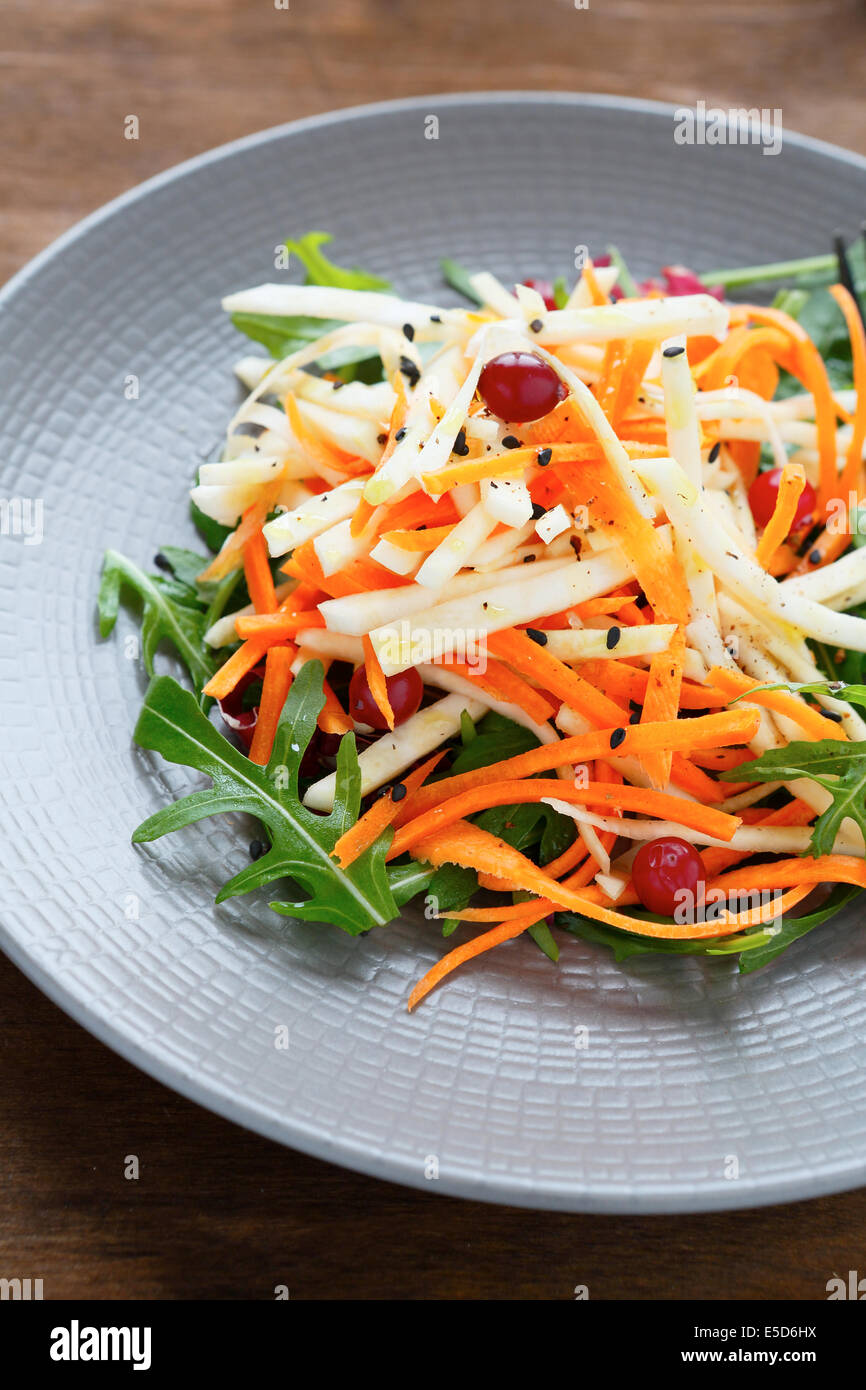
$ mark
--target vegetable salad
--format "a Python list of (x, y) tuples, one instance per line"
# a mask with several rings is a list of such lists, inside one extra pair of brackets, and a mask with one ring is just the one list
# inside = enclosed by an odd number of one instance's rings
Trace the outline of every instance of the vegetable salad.
[[(217, 461), (202, 465), (190, 496), (193, 516), (211, 556), (164, 546), (150, 575), (115, 551), (107, 552), (99, 601), (103, 636), (112, 631), (123, 589), (140, 598), (144, 661), (152, 679), (134, 737), (141, 746), (205, 774), (210, 784), (152, 815), (133, 835), (141, 843), (216, 813), (248, 812), (263, 828), (218, 900), (279, 882), (275, 911), (363, 933), (392, 921), (415, 898), (447, 938), (464, 922), (477, 927), (417, 983), (410, 1008), (463, 962), (526, 932), (554, 962), (564, 933), (612, 948), (618, 959), (650, 952), (738, 956), (741, 972), (765, 964), (866, 887), (866, 684), (866, 557), (860, 514), (866, 429), (866, 339), (858, 300), (863, 248), (854, 249), (837, 284), (834, 257), (697, 276), (678, 266), (639, 286), (616, 249), (583, 265), (575, 285), (532, 279), (513, 286), (446, 260), (442, 270), (465, 307), (401, 299), (384, 280), (327, 259), (323, 232), (286, 244), (306, 269), (306, 283), (266, 283), (224, 299), (235, 326), (270, 352), (237, 361), (244, 393)], [(193, 689), (152, 671), (163, 640), (184, 660)], [(774, 304), (729, 302), (726, 292), (783, 279)]]

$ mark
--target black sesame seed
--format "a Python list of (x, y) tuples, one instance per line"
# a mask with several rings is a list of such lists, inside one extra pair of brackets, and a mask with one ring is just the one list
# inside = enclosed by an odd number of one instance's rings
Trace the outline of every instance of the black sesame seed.
[(464, 457), (469, 454), (470, 450), (466, 440), (466, 433), (464, 429), (460, 429), (456, 437), (451, 451), (459, 456)]
[(542, 647), (547, 645), (548, 641), (548, 637), (546, 633), (538, 629), (527, 627), (525, 630), (528, 637)]
[(627, 730), (621, 727), (614, 730), (610, 736), (609, 745), (611, 749), (615, 749), (621, 745), (625, 739)]
[(395, 435), (395, 441), (400, 442), (406, 435), (407, 431), (405, 426), (398, 429)]
[(534, 333), (538, 333), (543, 329), (544, 325), (541, 319), (536, 318), (530, 322), (529, 327)]
[(388, 433), (380, 433), (377, 437), (377, 442), (381, 445), (385, 445), (388, 440)]
[(416, 386), (420, 376), (420, 370), (412, 360), (405, 356), (401, 356), (399, 360), (399, 370), (406, 378), (411, 387)]
[(415, 334), (414, 327), (409, 323), (403, 324), (403, 334), (410, 342), (414, 340)]
[(159, 552), (154, 557), (153, 562), (156, 567), (163, 571), (171, 573), (172, 571), (172, 567), (166, 556)]
[(821, 712), (825, 717), (837, 723), (842, 723), (842, 715), (837, 712), (824, 709)]
[(614, 625), (608, 629), (606, 637), (606, 646), (609, 651), (615, 648), (619, 641), (621, 636), (621, 629)]
[(346, 381), (339, 379), (332, 382), (332, 390), (336, 391), (340, 389), (346, 385)]
[(398, 782), (392, 787), (391, 798), (393, 802), (399, 802), (407, 795), (407, 788), (402, 782)]
[(673, 345), (663, 349), (663, 356), (667, 358), (674, 358), (680, 355), (684, 352), (684, 347), (677, 345)]
[(720, 453), (721, 444), (718, 440), (712, 447), (708, 456), (708, 461), (712, 463), (716, 461)]
[(540, 467), (545, 467), (550, 463), (552, 456), (552, 450), (549, 448), (544, 448), (537, 453), (537, 462)]
[(509, 450), (521, 447), (521, 441), (513, 435), (507, 435), (501, 441), (504, 448), (509, 449)]
[(809, 553), (808, 560), (810, 564), (815, 565), (820, 564), (822, 557), (820, 549), (816, 548)]
[(259, 840), (254, 840), (250, 842), (249, 849), (250, 858), (255, 862), (267, 852), (267, 845)]
[(528, 554), (523, 557), (523, 563), (530, 563), (535, 561), (536, 557), (534, 554)]
[(441, 323), (442, 321), (441, 316), (437, 314), (430, 315), (430, 322), (437, 323)]

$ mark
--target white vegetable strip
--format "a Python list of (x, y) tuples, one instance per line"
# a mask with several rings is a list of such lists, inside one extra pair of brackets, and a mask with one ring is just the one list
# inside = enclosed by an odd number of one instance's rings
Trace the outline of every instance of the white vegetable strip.
[(352, 479), (326, 492), (316, 495), (294, 511), (281, 514), (265, 525), (263, 531), (271, 556), (278, 556), (317, 536), (337, 522), (352, 518), (363, 491), (363, 479)]
[[(582, 823), (587, 823), (602, 831), (607, 831), (630, 839), (647, 840), (666, 835), (676, 835), (693, 843), (752, 853), (766, 852), (795, 855), (809, 853), (812, 827), (797, 827), (741, 825), (728, 842), (671, 821), (607, 817), (588, 811), (581, 807), (552, 798), (543, 798), (544, 803)], [(864, 857), (864, 845), (862, 837), (843, 832), (837, 836), (832, 853)]]
[(695, 486), (700, 489), (702, 485), (702, 470), (699, 429), (695, 406), (695, 390), (684, 341), (675, 339), (664, 346), (662, 354), (662, 376), (668, 449)]
[(431, 336), (441, 336), (442, 326), (430, 323), (432, 315), (444, 322), (460, 322), (456, 312), (378, 292), (351, 290), (324, 286), (265, 283), (227, 296), (221, 302), (226, 313), (252, 313), (279, 316), (304, 316), (316, 318), (341, 320), (347, 323), (361, 322), (399, 328), (407, 322), (426, 329), (439, 329)]
[(466, 640), (467, 634), (495, 631), (550, 614), (606, 592), (630, 578), (630, 570), (626, 564), (605, 555), (577, 564), (564, 566), (552, 574), (527, 576), (522, 583), (500, 584), (493, 588), (441, 603), (408, 617), (399, 631), (392, 627), (382, 626), (370, 632), (371, 643), (387, 676), (415, 664), (413, 653), (435, 641), (448, 651), (451, 641)]
[[(417, 584), (399, 587), (369, 591), (323, 601), (318, 607), (329, 629), (356, 635), (362, 635), (386, 622), (393, 622), (430, 607), (431, 591)], [(492, 582), (491, 575), (468, 572), (456, 576), (441, 596), (442, 600), (458, 597), (488, 588)], [(562, 559), (535, 562), (531, 568), (536, 578), (556, 573), (564, 568)], [(497, 582), (504, 584), (521, 580), (525, 573), (524, 566), (518, 565), (497, 572)]]
[(426, 558), (417, 573), (416, 578), (418, 583), (429, 589), (440, 589), (463, 568), (470, 564), (477, 549), (487, 538), (497, 525), (496, 519), (479, 503), (456, 524), (452, 530)]
[(616, 659), (666, 651), (676, 630), (676, 624), (647, 624), (642, 626), (616, 628), (619, 637), (612, 645), (608, 645), (608, 629), (585, 628), (577, 629), (551, 630), (546, 633), (547, 639), (546, 650), (564, 661), (581, 661), (608, 658)]
[[(204, 636), (204, 641), (210, 646), (216, 648), (235, 642), (237, 638), (235, 628), (236, 619), (241, 616), (253, 615), (256, 611), (254, 606), (251, 602), (240, 609), (222, 616), (208, 629)], [(297, 579), (291, 579), (286, 582), (276, 586), (275, 593), (279, 603), (290, 594), (297, 585)]]
[(832, 644), (866, 652), (866, 620), (829, 611), (813, 601), (786, 590), (743, 551), (734, 549), (734, 542), (715, 528), (705, 505), (673, 460), (638, 460), (641, 475), (661, 498), (671, 522), (686, 534), (702, 558), (742, 601), (746, 607), (753, 609), (756, 605), (782, 622), (799, 627), (805, 634)]
[[(462, 713), (465, 709), (473, 721), (477, 721), (485, 711), (484, 704), (453, 694), (417, 712), (392, 732), (387, 732), (359, 754), (362, 795), (374, 790), (395, 778), (417, 760), (437, 749), (444, 742), (459, 732)], [(336, 774), (331, 774), (311, 785), (304, 797), (304, 804), (315, 810), (328, 811), (333, 808)]]
[(728, 324), (728, 309), (711, 295), (698, 295), (623, 301), (611, 305), (549, 311), (542, 319), (542, 328), (533, 336), (540, 344), (605, 343), (613, 339), (646, 340), (657, 342), (681, 334), (710, 336), (720, 340), (724, 337)]

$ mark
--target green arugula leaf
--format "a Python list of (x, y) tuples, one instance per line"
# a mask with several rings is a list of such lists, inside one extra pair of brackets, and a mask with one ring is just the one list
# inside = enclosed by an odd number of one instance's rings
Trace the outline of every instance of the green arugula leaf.
[[(273, 901), (270, 907), (283, 915), (334, 924), (353, 935), (390, 922), (399, 912), (383, 858), (391, 839), (390, 829), (344, 872), (330, 855), (338, 839), (358, 818), (362, 787), (353, 733), (343, 737), (338, 753), (334, 810), (324, 817), (303, 806), (298, 793), (298, 771), (324, 702), (322, 663), (306, 662), (294, 682), (280, 718), (271, 759), (266, 768), (260, 768), (223, 738), (199, 709), (193, 696), (167, 676), (152, 680), (134, 735), (139, 746), (156, 751), (169, 761), (196, 769), (211, 778), (211, 788), (193, 793), (156, 812), (134, 831), (133, 842), (144, 843), (215, 814), (242, 812), (256, 816), (267, 829), (271, 843), (267, 853), (232, 877), (217, 894), (217, 903), (287, 877), (309, 895), (302, 901)], [(402, 873), (394, 878), (402, 895), (408, 884)]]
[[(342, 321), (300, 316), (284, 316), (242, 312), (231, 315), (233, 325), (248, 337), (262, 344), (275, 359), (280, 360), (340, 326)], [(390, 283), (358, 267), (343, 268), (330, 261), (319, 248), (332, 240), (330, 234), (314, 231), (294, 240), (287, 240), (283, 245), (302, 262), (306, 272), (306, 284), (358, 290), (383, 291), (390, 289)], [(380, 357), (368, 347), (347, 347), (328, 352), (320, 359), (319, 368), (340, 373), (344, 380), (360, 379), (372, 383), (382, 378)]]
[(540, 921), (528, 927), (528, 933), (542, 951), (553, 963), (557, 963), (559, 958), (559, 948), (546, 921)]
[(618, 271), (617, 285), (626, 297), (640, 297), (640, 291), (619, 248), (614, 245), (608, 245), (607, 252), (612, 264)]
[(479, 305), (482, 301), (472, 286), (470, 278), (471, 274), (465, 267), (455, 260), (450, 258), (442, 258), (439, 263), (445, 281), (454, 289), (475, 305)]
[(843, 884), (838, 884), (823, 905), (814, 911), (799, 917), (791, 916), (784, 917), (777, 932), (769, 936), (767, 941), (741, 956), (739, 967), (741, 973), (749, 973), (764, 966), (777, 957), (794, 942), (837, 913), (862, 891), (857, 887)]
[[(814, 857), (830, 853), (843, 820), (850, 816), (866, 835), (866, 743), (820, 740), (815, 742), (795, 741), (785, 747), (771, 749), (749, 764), (749, 781), (786, 781), (804, 777), (817, 783), (830, 793), (833, 802), (816, 820), (811, 838), (811, 851)], [(721, 780), (736, 780), (731, 774), (743, 769), (730, 769), (719, 774)]]
[(191, 605), (189, 598), (179, 594), (178, 589), (186, 586), (159, 576), (149, 576), (131, 561), (114, 550), (108, 550), (105, 556), (101, 582), (97, 601), (101, 636), (105, 638), (112, 632), (117, 618), (122, 590), (127, 587), (139, 595), (143, 606), (141, 629), (142, 654), (147, 673), (152, 676), (155, 651), (162, 640), (170, 641), (186, 665), (196, 689), (201, 690), (215, 670), (214, 660), (204, 646), (205, 614), (200, 607)]
[(288, 251), (297, 256), (304, 266), (307, 273), (307, 283), (349, 289), (375, 291), (385, 291), (391, 288), (390, 282), (374, 275), (358, 267), (343, 268), (330, 261), (319, 248), (333, 241), (332, 234), (320, 231), (312, 231), (295, 240), (287, 239), (285, 245)]
[(556, 309), (564, 309), (570, 296), (568, 286), (564, 277), (558, 277), (555, 281), (553, 287), (553, 296)]

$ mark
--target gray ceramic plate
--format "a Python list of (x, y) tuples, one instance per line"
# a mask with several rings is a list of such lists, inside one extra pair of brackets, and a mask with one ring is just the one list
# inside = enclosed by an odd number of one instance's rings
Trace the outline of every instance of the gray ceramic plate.
[[(854, 915), (816, 932), (765, 972), (740, 979), (731, 964), (655, 959), (617, 967), (603, 949), (566, 941), (556, 969), (525, 939), (465, 969), (410, 1017), (404, 1008), (410, 986), (444, 949), (434, 925), (409, 921), (356, 941), (331, 928), (288, 924), (252, 898), (214, 908), (216, 887), (246, 861), (248, 831), (209, 821), (141, 850), (130, 847), (130, 829), (186, 784), (185, 773), (133, 748), (130, 735), (146, 681), (124, 644), (131, 620), (105, 645), (95, 637), (94, 598), (102, 550), (110, 543), (146, 564), (160, 543), (188, 540), (185, 493), (198, 459), (212, 454), (236, 395), (229, 366), (246, 346), (220, 314), (222, 293), (273, 277), (274, 245), (287, 234), (320, 227), (335, 233), (335, 257), (377, 270), (410, 296), (439, 294), (438, 257), (448, 254), (509, 277), (570, 271), (575, 246), (615, 240), (641, 274), (678, 260), (701, 267), (794, 257), (824, 248), (837, 224), (855, 231), (866, 208), (866, 161), (790, 136), (776, 158), (755, 147), (677, 147), (671, 108), (596, 98), (508, 94), (411, 100), (309, 120), (228, 146), (147, 183), (70, 232), (7, 286), (0, 303), (3, 498), (42, 499), (45, 542), (0, 536), (0, 672), (2, 745), (0, 907), (3, 949), (62, 1007), (117, 1051), (185, 1095), (277, 1140), (368, 1173), (443, 1192), (543, 1207), (606, 1211), (675, 1211), (767, 1203), (851, 1187), (866, 1179), (866, 938)], [(140, 378), (139, 400), (124, 398), (127, 376)], [(281, 1024), (290, 1030), (288, 1051), (273, 1044)], [(424, 138), (431, 114), (439, 118), (438, 140)], [(587, 1049), (575, 1048), (576, 1028), (589, 1029)]]

